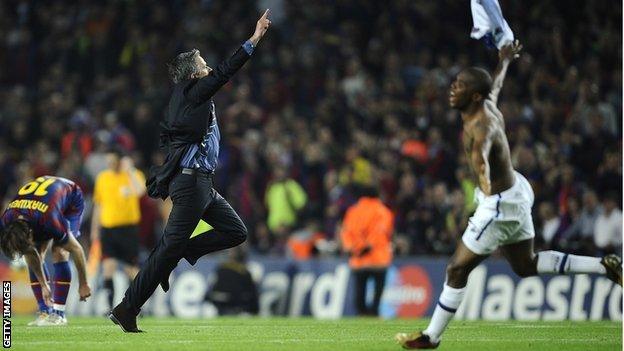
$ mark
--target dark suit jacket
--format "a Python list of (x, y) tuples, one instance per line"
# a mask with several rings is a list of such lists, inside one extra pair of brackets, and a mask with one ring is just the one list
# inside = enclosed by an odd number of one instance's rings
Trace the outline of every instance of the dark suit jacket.
[(169, 195), (168, 186), (170, 181), (180, 168), (181, 159), (191, 145), (201, 142), (211, 123), (213, 104), (211, 103), (212, 97), (244, 64), (250, 56), (241, 45), (231, 57), (223, 62), (207, 76), (200, 79), (191, 79), (177, 83), (174, 87), (164, 119), (161, 123), (160, 146), (166, 153), (166, 158), (163, 164), (159, 166), (152, 166), (146, 183), (149, 197), (166, 199)]

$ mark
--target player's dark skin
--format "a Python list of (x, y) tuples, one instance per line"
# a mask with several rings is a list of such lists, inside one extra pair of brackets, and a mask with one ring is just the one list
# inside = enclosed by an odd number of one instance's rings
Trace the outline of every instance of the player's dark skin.
[[(469, 163), (481, 190), (487, 196), (505, 191), (513, 186), (515, 177), (511, 161), (509, 144), (505, 132), (505, 125), (503, 115), (497, 107), (497, 102), (509, 64), (519, 56), (522, 47), (517, 41), (502, 48), (499, 52), (499, 63), (494, 76), (489, 95), (485, 96), (477, 91), (479, 77), (466, 70), (461, 72), (451, 86), (449, 101), (451, 107), (460, 111), (463, 123), (463, 144)], [(460, 239), (454, 254), (447, 265), (447, 284), (454, 288), (462, 288), (466, 286), (469, 273), (484, 260), (489, 256), (483, 255), (478, 255), (469, 250)], [(499, 247), (511, 266), (515, 273), (522, 277), (536, 275), (537, 271), (535, 255), (533, 248), (533, 239)]]

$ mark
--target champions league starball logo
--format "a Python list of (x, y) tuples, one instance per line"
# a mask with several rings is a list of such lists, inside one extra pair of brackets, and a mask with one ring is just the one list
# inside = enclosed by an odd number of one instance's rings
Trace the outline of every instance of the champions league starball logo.
[(426, 270), (420, 266), (416, 265), (407, 265), (399, 267), (390, 267), (387, 272), (386, 287), (382, 299), (380, 307), (380, 313), (383, 318), (415, 318), (424, 316), (429, 308), (433, 297), (433, 291), (430, 279)]

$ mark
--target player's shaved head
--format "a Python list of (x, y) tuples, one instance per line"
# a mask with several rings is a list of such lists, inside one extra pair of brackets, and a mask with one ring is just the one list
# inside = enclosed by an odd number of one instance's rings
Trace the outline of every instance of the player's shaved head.
[(484, 99), (489, 95), (491, 89), (492, 83), (492, 79), (489, 73), (485, 70), (481, 68), (477, 67), (471, 67), (462, 71), (462, 73), (466, 79), (469, 86), (472, 92), (481, 94)]
[(32, 239), (31, 230), (27, 222), (19, 219), (8, 224), (0, 234), (0, 250), (8, 257), (12, 259), (17, 257), (25, 253), (34, 246)]

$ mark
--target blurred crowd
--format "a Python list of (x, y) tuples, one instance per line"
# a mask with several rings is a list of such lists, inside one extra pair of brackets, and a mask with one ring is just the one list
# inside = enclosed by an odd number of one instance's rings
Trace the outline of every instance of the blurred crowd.
[[(468, 1), (440, 0), (355, 1), (252, 0), (154, 1), (145, 0), (63, 1), (5, 0), (0, 7), (0, 198), (12, 197), (18, 185), (38, 175), (53, 174), (73, 179), (90, 195), (96, 175), (106, 167), (105, 154), (111, 147), (121, 147), (144, 172), (163, 157), (158, 148), (158, 126), (172, 86), (166, 74), (166, 62), (182, 51), (197, 47), (213, 68), (250, 36), (262, 8), (271, 8), (273, 26), (243, 70), (214, 97), (223, 138), (215, 186), (230, 202), (250, 229), (249, 247), (255, 252), (279, 255), (292, 254), (289, 238), (316, 240), (319, 254), (331, 254), (345, 209), (357, 200), (358, 189), (374, 186), (395, 215), (395, 250), (398, 255), (450, 255), (472, 212), (474, 183), (460, 144), (462, 131), (460, 115), (447, 106), (450, 82), (461, 69), (475, 64), (494, 70), (498, 54), (468, 37), (472, 26)], [(622, 139), (622, 4), (603, 1), (500, 1), (504, 14), (525, 48), (522, 57), (511, 66), (499, 104), (504, 115), (514, 166), (532, 182), (536, 196), (534, 216), (539, 246), (589, 254), (609, 252), (621, 249)], [(142, 198), (141, 243), (148, 249), (159, 235), (168, 210), (160, 200)], [(90, 210), (83, 221), (89, 224)]]

